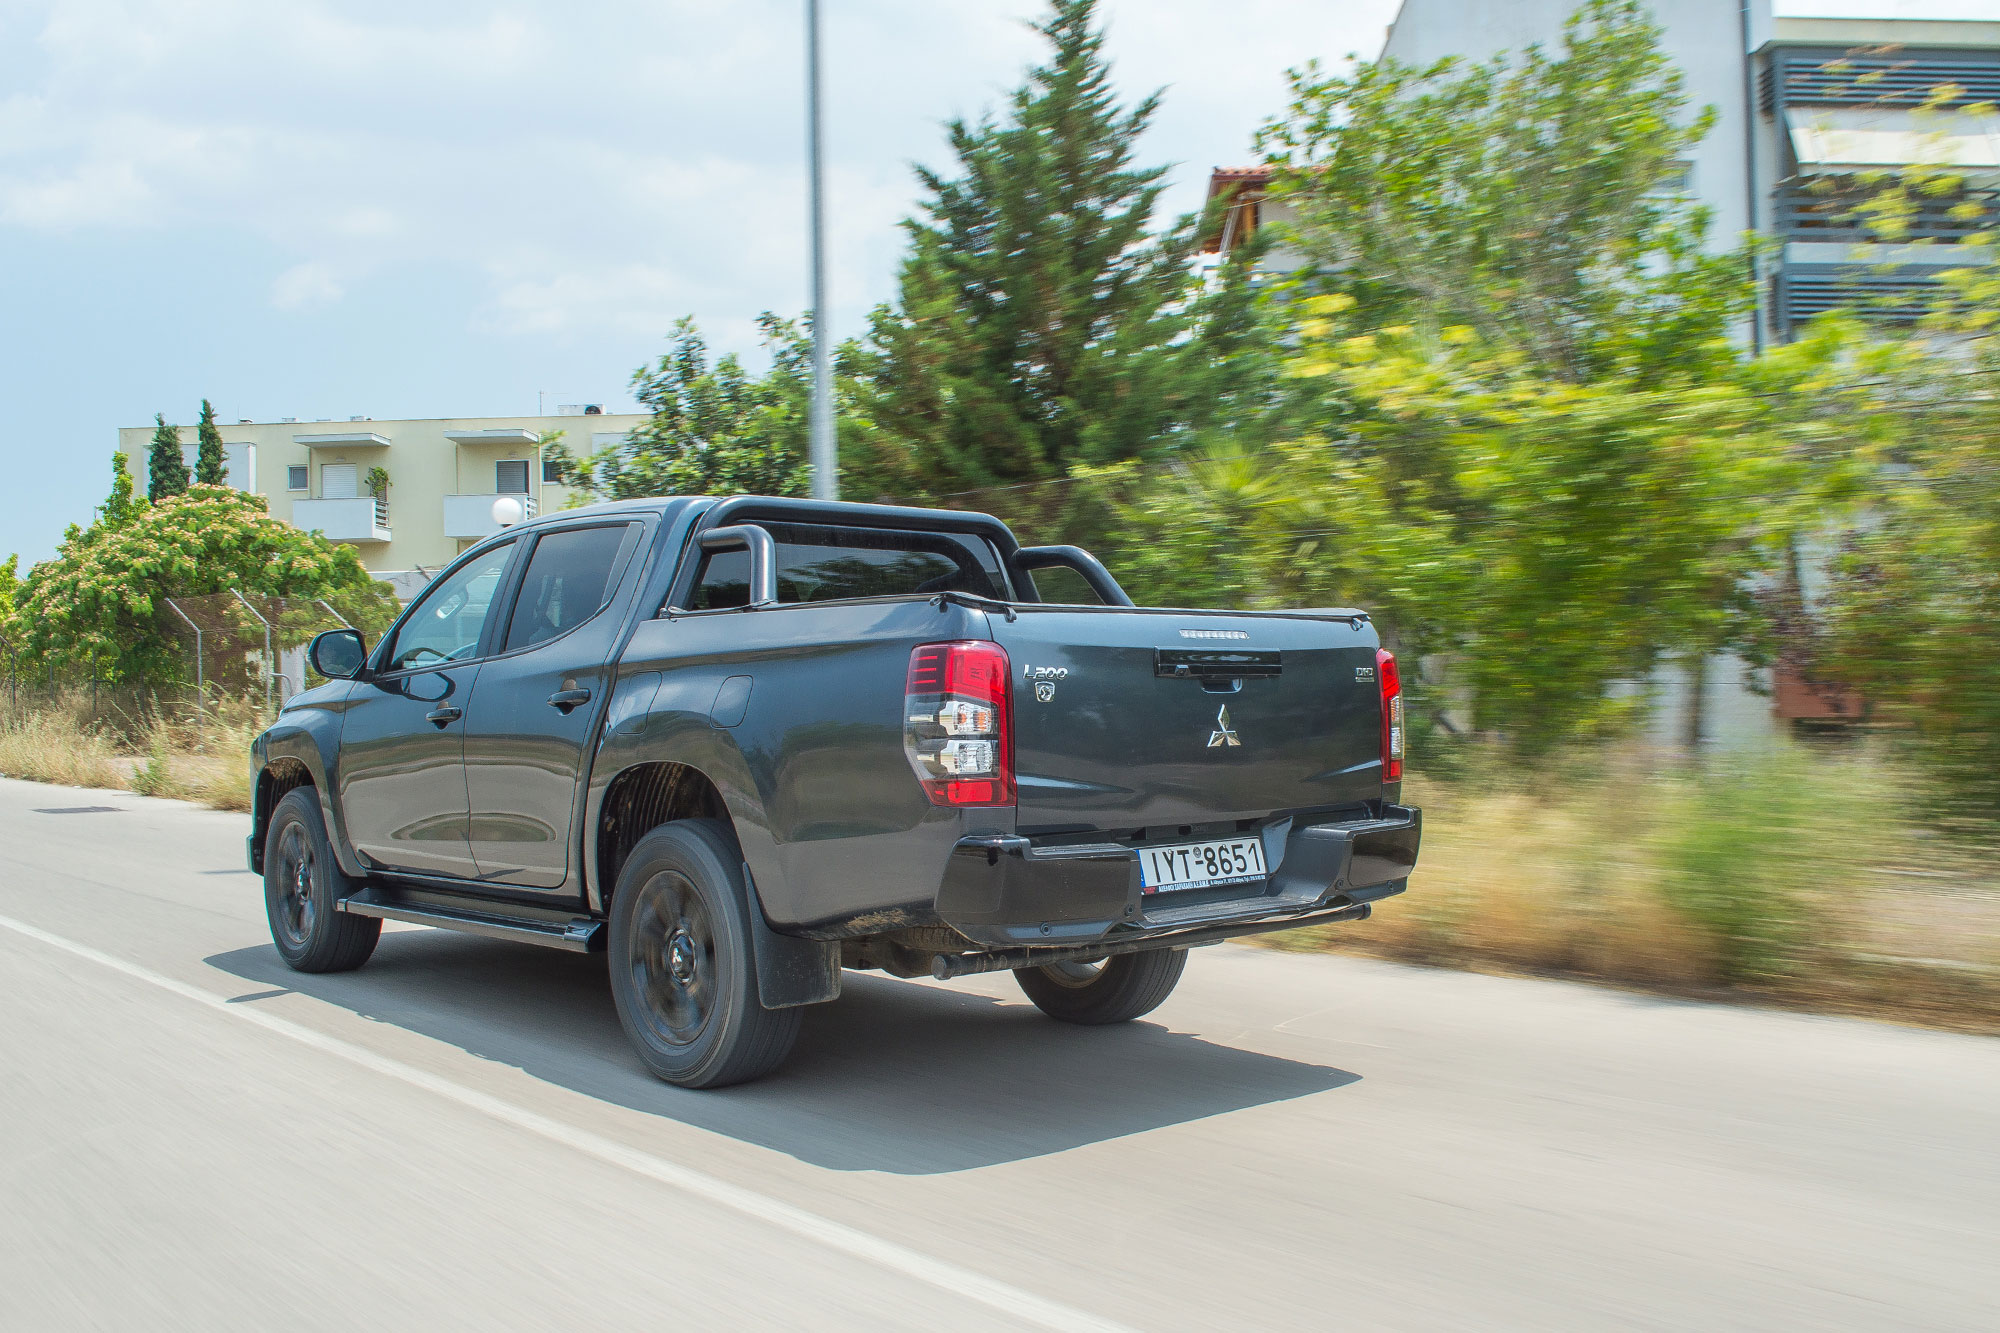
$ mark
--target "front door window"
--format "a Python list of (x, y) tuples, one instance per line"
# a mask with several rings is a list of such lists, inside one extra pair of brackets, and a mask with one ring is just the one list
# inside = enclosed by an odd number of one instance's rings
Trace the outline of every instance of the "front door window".
[(398, 632), (386, 668), (392, 671), (417, 669), (476, 657), (492, 604), (512, 552), (512, 541), (495, 547), (453, 572), (426, 591)]

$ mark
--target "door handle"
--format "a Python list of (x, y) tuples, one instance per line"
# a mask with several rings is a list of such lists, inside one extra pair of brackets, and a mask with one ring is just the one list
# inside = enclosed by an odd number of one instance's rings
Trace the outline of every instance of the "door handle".
[(426, 714), (426, 720), (441, 730), (462, 716), (462, 710), (456, 706), (445, 704)]
[(588, 688), (574, 687), (560, 690), (550, 696), (547, 703), (566, 715), (577, 707), (588, 702), (592, 696)]

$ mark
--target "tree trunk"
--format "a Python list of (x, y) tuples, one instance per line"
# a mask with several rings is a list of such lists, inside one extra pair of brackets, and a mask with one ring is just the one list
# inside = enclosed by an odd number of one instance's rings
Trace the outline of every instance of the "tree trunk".
[(1690, 655), (1687, 661), (1686, 708), (1683, 719), (1682, 747), (1690, 757), (1699, 757), (1705, 726), (1705, 697), (1708, 680), (1708, 654), (1698, 650)]

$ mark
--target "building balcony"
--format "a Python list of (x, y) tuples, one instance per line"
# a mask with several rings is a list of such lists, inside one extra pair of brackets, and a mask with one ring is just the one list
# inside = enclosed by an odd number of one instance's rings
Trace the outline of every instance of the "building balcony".
[(325, 449), (348, 450), (360, 448), (380, 448), (389, 446), (391, 442), (388, 438), (371, 430), (301, 434), (293, 435), (294, 442), (310, 449)]
[(392, 538), (386, 501), (375, 497), (364, 496), (350, 499), (303, 499), (292, 501), (292, 524), (298, 528), (319, 532), (330, 540), (349, 544), (390, 542)]
[(493, 511), (496, 501), (505, 498), (520, 502), (524, 510), (524, 519), (536, 517), (538, 510), (538, 503), (532, 496), (515, 494), (504, 496), (492, 493), (446, 495), (443, 499), (444, 532), (448, 538), (464, 540), (484, 538), (500, 531), (503, 525), (495, 518)]
[(530, 447), (538, 446), (543, 440), (540, 433), (524, 428), (498, 428), (475, 430), (450, 430), (443, 432), (447, 439), (460, 446), (497, 445), (505, 446)]

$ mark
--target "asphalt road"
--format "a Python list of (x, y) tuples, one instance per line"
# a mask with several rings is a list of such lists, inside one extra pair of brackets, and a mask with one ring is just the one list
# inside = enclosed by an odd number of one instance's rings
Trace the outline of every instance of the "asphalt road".
[(246, 819), (133, 796), (0, 782), (0, 1328), (276, 1329), (641, 1327), (1090, 1328), (1994, 1327), (2000, 1324), (2000, 1042), (1857, 1022), (1672, 1002), (1567, 984), (1490, 978), (1226, 946), (1196, 951), (1181, 989), (1151, 1020), (1114, 1030), (1075, 1030), (1042, 1019), (1003, 976), (939, 985), (850, 974), (842, 1000), (812, 1012), (790, 1065), (753, 1087), (692, 1094), (654, 1082), (626, 1052), (599, 959), (398, 928), (359, 973), (315, 978), (288, 973), (268, 945), (258, 881), (240, 867)]

